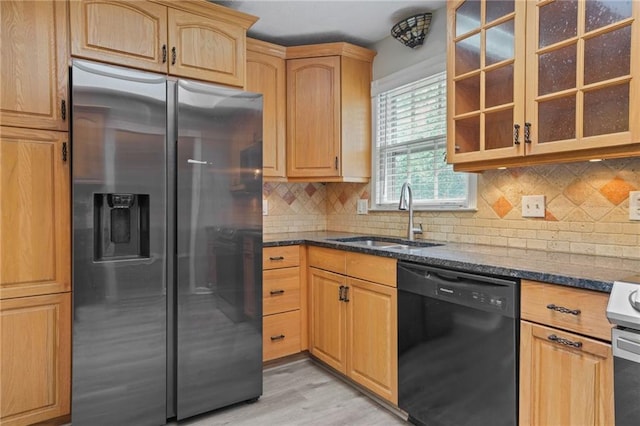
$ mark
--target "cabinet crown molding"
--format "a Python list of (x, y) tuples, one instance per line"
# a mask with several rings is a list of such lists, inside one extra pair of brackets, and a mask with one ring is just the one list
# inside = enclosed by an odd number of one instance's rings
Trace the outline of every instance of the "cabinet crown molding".
[(264, 54), (277, 57), (282, 59), (286, 59), (287, 51), (287, 47), (268, 42), (248, 37), (247, 38), (247, 50), (250, 51)]
[(212, 3), (206, 0), (183, 0), (177, 1), (173, 0), (150, 0), (151, 2), (163, 5), (175, 9), (180, 10), (223, 21), (231, 24), (238, 25), (246, 30), (252, 26), (259, 18), (255, 16), (241, 12)]
[(331, 56), (340, 56), (372, 62), (377, 53), (378, 52), (345, 42), (336, 42), (332, 43), (326, 43), (310, 45), (292, 46), (287, 48), (287, 59), (292, 59), (316, 57)]

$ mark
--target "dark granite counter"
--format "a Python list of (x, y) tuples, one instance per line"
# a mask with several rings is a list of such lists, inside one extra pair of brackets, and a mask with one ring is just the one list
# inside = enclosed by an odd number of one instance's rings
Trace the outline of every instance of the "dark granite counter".
[(610, 292), (614, 281), (621, 280), (640, 273), (640, 260), (523, 249), (473, 244), (433, 242), (442, 245), (430, 247), (388, 248), (365, 247), (349, 242), (332, 241), (336, 238), (352, 237), (361, 235), (328, 231), (326, 232), (314, 232), (275, 234), (264, 234), (264, 247), (272, 247), (299, 244), (305, 244), (358, 252), (393, 258), (447, 268), (477, 273), (520, 278), (605, 292)]

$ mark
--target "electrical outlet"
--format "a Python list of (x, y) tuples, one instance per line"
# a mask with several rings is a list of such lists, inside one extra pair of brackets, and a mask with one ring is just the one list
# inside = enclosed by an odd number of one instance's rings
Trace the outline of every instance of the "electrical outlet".
[(358, 200), (357, 201), (357, 214), (362, 215), (368, 214), (368, 200), (366, 199), (360, 199)]
[(629, 191), (629, 220), (640, 220), (640, 191)]
[(268, 214), (268, 200), (264, 199), (262, 201), (262, 212), (263, 216), (267, 216)]
[(530, 196), (522, 196), (522, 217), (545, 217), (545, 195), (532, 195)]

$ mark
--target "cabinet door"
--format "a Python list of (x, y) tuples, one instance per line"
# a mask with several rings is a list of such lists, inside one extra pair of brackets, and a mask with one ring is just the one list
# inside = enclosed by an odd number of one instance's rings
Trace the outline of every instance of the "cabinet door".
[(311, 354), (335, 369), (343, 373), (346, 373), (346, 356), (347, 352), (346, 341), (346, 304), (340, 300), (340, 287), (345, 286), (346, 277), (314, 268), (309, 268), (310, 302), (310, 350)]
[[(286, 91), (286, 72), (285, 59), (252, 50), (247, 50), (246, 81), (246, 90), (263, 94), (263, 174), (264, 178), (277, 177), (285, 178), (286, 174), (285, 153), (285, 147)], [(256, 41), (248, 41), (250, 45)]]
[(614, 424), (613, 387), (613, 357), (610, 345), (574, 334), (555, 329), (521, 321), (520, 386), (520, 425), (608, 426)]
[(7, 426), (12, 426), (32, 424), (68, 414), (70, 410), (70, 353), (71, 309), (70, 292), (52, 295), (20, 298), (0, 301), (0, 345), (2, 349), (0, 357), (0, 367), (2, 374), (0, 397), (0, 423)]
[(355, 381), (396, 405), (397, 403), (397, 358), (397, 289), (365, 281), (349, 278), (347, 295), (348, 317), (348, 350), (347, 375)]
[(640, 2), (632, 2), (574, 1), (527, 2), (527, 120), (532, 123), (532, 140), (527, 154), (565, 153), (570, 157), (577, 150), (609, 147), (637, 142), (640, 137), (640, 104), (631, 96), (640, 92), (640, 82), (635, 74), (640, 66), (639, 46), (640, 36), (638, 20), (640, 16)]
[(2, 236), (0, 243), (0, 299), (68, 291), (71, 289), (70, 276), (70, 229), (69, 160), (63, 160), (63, 144), (68, 144), (67, 133), (4, 127), (0, 127), (0, 160), (2, 164), (1, 177), (0, 232)]
[(73, 56), (97, 60), (114, 64), (164, 73), (168, 70), (167, 59), (167, 7), (146, 1), (88, 0), (75, 0), (70, 2), (71, 52)]
[(57, 130), (67, 130), (68, 89), (67, 2), (61, 1), (28, 1), (2, 0), (0, 4), (0, 44), (2, 48), (2, 59), (0, 63), (1, 82), (0, 111), (0, 125), (8, 126)]
[(340, 140), (341, 125), (340, 118), (340, 58), (336, 56), (287, 60), (287, 177), (332, 177), (341, 175)]
[(168, 9), (169, 29), (170, 62), (169, 73), (178, 76), (192, 78), (234, 86), (243, 87), (245, 82), (245, 29), (239, 26), (178, 10)]
[[(526, 2), (513, 0), (509, 1), (466, 1), (448, 2), (448, 161), (454, 163), (493, 160), (524, 155), (524, 113), (525, 15)], [(515, 137), (519, 125), (519, 136)]]

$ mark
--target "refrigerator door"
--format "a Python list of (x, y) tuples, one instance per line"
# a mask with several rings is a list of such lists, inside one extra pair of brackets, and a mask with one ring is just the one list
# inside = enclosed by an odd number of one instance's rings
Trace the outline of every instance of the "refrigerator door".
[(82, 61), (74, 60), (72, 70), (73, 242), (73, 280), (74, 284), (72, 413), (73, 425), (159, 425), (165, 423), (166, 385), (166, 278), (165, 274), (166, 206), (166, 82), (163, 76)]
[(241, 401), (259, 398), (262, 392), (262, 175), (262, 100), (261, 96), (199, 83), (179, 80), (177, 86), (177, 236), (176, 240), (177, 298), (177, 418), (181, 419)]

